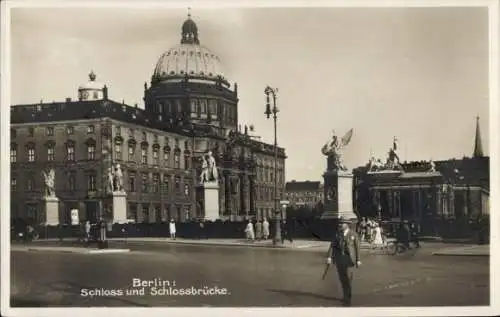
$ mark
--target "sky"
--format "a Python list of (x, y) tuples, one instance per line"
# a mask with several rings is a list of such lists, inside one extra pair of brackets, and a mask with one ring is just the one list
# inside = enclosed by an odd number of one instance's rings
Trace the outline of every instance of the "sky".
[[(480, 117), (484, 150), (488, 154), (488, 13), (486, 8), (237, 8), (212, 9), (192, 7), (191, 14), (198, 27), (200, 42), (221, 58), (225, 74), (231, 83), (238, 82), (240, 124), (254, 124), (257, 135), (267, 142), (273, 142), (273, 122), (264, 116), (265, 104), (264, 88), (268, 85), (278, 88), (278, 145), (286, 149), (286, 180), (321, 180), (326, 166), (326, 157), (321, 154), (321, 147), (330, 139), (333, 129), (341, 136), (352, 127), (354, 132), (351, 142), (344, 152), (345, 163), (350, 168), (366, 164), (371, 154), (384, 161), (395, 135), (399, 141), (401, 160), (438, 160), (471, 156), (473, 151), (476, 116)], [(11, 104), (63, 101), (66, 97), (77, 98), (77, 86), (87, 82), (90, 70), (95, 71), (98, 81), (108, 84), (110, 99), (142, 107), (143, 82), (149, 82), (156, 63), (162, 53), (180, 42), (181, 25), (187, 17), (187, 8), (122, 9), (112, 8), (16, 8), (11, 11)]]

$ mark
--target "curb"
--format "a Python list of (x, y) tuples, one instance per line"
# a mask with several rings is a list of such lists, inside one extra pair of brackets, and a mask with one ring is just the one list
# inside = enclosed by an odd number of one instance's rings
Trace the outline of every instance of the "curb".
[[(207, 243), (185, 242), (171, 242), (153, 241), (149, 242), (148, 240), (147, 244), (154, 243), (164, 245), (178, 245), (201, 246), (206, 246), (239, 247), (261, 248), (280, 249), (294, 249), (285, 246), (279, 245), (262, 245), (240, 244), (234, 243), (230, 244), (218, 243)], [(122, 242), (128, 245), (146, 245), (140, 241), (113, 240), (115, 242)]]
[(96, 254), (117, 253), (123, 253), (130, 252), (130, 249), (81, 249), (69, 250), (66, 248), (62, 249), (57, 247), (53, 248), (45, 247), (41, 247), (43, 248), (19, 248), (11, 249), (12, 251), (16, 251), (39, 252), (55, 252), (62, 253), (85, 254)]
[(99, 249), (97, 250), (90, 250), (86, 253), (93, 254), (98, 254), (115, 253), (125, 253), (130, 252), (130, 249)]

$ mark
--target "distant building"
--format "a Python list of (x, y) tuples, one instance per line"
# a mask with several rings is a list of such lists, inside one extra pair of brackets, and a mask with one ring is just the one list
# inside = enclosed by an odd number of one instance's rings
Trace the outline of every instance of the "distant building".
[(297, 181), (293, 180), (285, 184), (285, 199), (289, 201), (291, 206), (300, 206), (315, 207), (318, 203), (323, 201), (323, 184), (318, 181)]
[(434, 233), (439, 221), (457, 220), (465, 222), (474, 221), (479, 216), (489, 214), (489, 196), (490, 192), (489, 177), (489, 158), (483, 154), (479, 124), (479, 118), (477, 118), (474, 150), (472, 158), (454, 159), (432, 162), (406, 162), (401, 164), (401, 168), (388, 170), (383, 168), (379, 170), (373, 169), (369, 165), (357, 168), (353, 170), (354, 177), (355, 209), (359, 216), (378, 218), (391, 221), (411, 220), (419, 223), (424, 233)]
[(118, 162), (123, 170), (124, 189), (127, 194), (127, 216), (137, 222), (160, 222), (172, 218), (181, 221), (203, 218), (203, 203), (197, 194), (200, 171), (200, 157), (209, 151), (213, 152), (219, 171), (219, 218), (238, 220), (248, 217), (271, 217), (274, 206), (274, 177), (278, 178), (278, 196), (283, 197), (285, 174), (285, 150), (278, 147), (278, 168), (274, 169), (274, 147), (250, 137), (246, 127), (243, 132), (238, 123), (238, 93), (236, 84), (232, 87), (224, 77), (219, 58), (200, 43), (196, 23), (189, 17), (182, 26), (181, 41), (161, 55), (154, 70), (149, 87), (144, 83), (144, 109), (108, 99), (108, 86), (96, 81), (95, 72), (90, 73), (88, 82), (78, 88), (78, 100), (67, 99), (62, 102), (43, 102), (11, 106), (11, 217), (25, 218), (37, 223), (43, 223), (45, 218), (42, 204), (44, 181), (41, 172), (49, 167), (55, 170), (55, 194), (60, 200), (60, 223), (69, 223), (71, 209), (79, 209), (80, 220), (94, 220), (110, 211), (105, 199), (108, 169)]

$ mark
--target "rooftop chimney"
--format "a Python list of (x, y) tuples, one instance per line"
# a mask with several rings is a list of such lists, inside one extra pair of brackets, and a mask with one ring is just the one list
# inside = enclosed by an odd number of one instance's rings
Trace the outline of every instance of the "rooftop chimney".
[(69, 97), (68, 97), (64, 100), (67, 102), (71, 102), (73, 100)]
[(106, 100), (108, 99), (108, 89), (106, 85), (104, 85), (103, 90), (103, 99)]

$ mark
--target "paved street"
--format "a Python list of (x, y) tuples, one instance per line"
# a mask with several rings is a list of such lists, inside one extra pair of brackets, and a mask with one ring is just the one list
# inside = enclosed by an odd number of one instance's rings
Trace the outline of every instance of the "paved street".
[[(328, 274), (326, 280), (321, 281), (324, 254), (320, 252), (305, 252), (294, 250), (274, 250), (262, 248), (245, 248), (181, 245), (170, 244), (159, 247), (141, 248), (131, 248), (132, 252), (113, 254), (96, 254), (13, 251), (11, 257), (12, 306), (243, 306), (340, 306), (340, 288), (334, 269)], [(358, 270), (354, 285), (354, 306), (410, 306), (489, 305), (489, 257), (432, 256), (432, 251), (422, 251), (413, 256), (393, 256), (365, 253), (362, 267)], [(150, 286), (145, 288), (145, 294), (118, 294), (132, 288), (134, 278), (145, 280), (161, 279), (168, 280), (172, 289), (216, 287), (219, 295), (205, 296), (152, 295)], [(105, 296), (81, 296), (82, 289), (105, 291)], [(226, 295), (221, 295), (227, 289)]]

